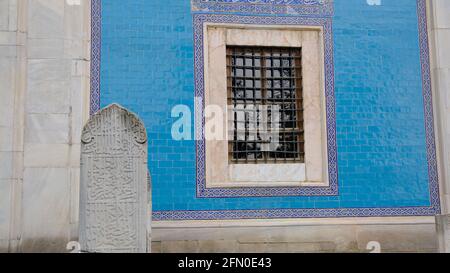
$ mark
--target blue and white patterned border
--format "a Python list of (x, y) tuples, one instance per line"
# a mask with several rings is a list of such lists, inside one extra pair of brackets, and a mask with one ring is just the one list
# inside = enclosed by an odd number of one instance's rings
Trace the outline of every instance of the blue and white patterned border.
[[(226, 198), (249, 197), (269, 197), (292, 196), (334, 196), (338, 195), (338, 179), (335, 106), (334, 81), (333, 44), (332, 22), (331, 18), (282, 17), (272, 16), (247, 16), (215, 14), (194, 14), (194, 48), (195, 96), (202, 98), (203, 103), (205, 101), (204, 76), (204, 25), (207, 23), (246, 24), (255, 25), (318, 26), (323, 27), (325, 71), (325, 88), (327, 131), (328, 168), (329, 186), (323, 187), (312, 186), (310, 187), (255, 187), (225, 188), (208, 188), (206, 185), (206, 164), (205, 160), (206, 156), (204, 136), (200, 136), (203, 140), (197, 141), (197, 197), (202, 198)], [(196, 130), (203, 134), (205, 122), (202, 118), (196, 121)], [(204, 106), (196, 107), (196, 117), (204, 117), (203, 110)]]
[(102, 7), (102, 0), (91, 0), (91, 70), (90, 75), (91, 79), (90, 84), (91, 82), (90, 107), (90, 114), (92, 115), (100, 110), (100, 92), (101, 52), (101, 47), (102, 25), (101, 19)]
[[(257, 210), (217, 210), (195, 211), (191, 210), (187, 211), (153, 211), (153, 220), (157, 221), (170, 220), (205, 220), (250, 219), (291, 218), (320, 218), (343, 217), (372, 217), (395, 216), (427, 216), (439, 214), (440, 210), (439, 188), (436, 153), (432, 99), (429, 50), (427, 27), (426, 0), (417, 0), (420, 49), (423, 83), (426, 136), (430, 194), (431, 205), (426, 207), (373, 208), (344, 208), (322, 209), (279, 209)], [(92, 0), (92, 46), (91, 81), (91, 112), (96, 112), (100, 107), (100, 68), (101, 46), (101, 0)]]
[(331, 17), (333, 13), (333, 0), (192, 0), (192, 8), (194, 12), (210, 12), (235, 13), (259, 15), (263, 14), (270, 15), (279, 15), (314, 16), (319, 16), (321, 17), (326, 16)]

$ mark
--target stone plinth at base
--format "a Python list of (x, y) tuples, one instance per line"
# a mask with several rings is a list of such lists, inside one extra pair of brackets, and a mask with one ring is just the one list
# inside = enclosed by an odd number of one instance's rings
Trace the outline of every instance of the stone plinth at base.
[(438, 241), (439, 252), (444, 253), (450, 253), (450, 214), (446, 214), (448, 215), (440, 215), (436, 216), (436, 222)]

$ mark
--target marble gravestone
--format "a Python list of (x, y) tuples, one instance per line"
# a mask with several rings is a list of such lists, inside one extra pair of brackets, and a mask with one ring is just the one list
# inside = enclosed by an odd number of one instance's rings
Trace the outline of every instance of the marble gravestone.
[(440, 215), (436, 216), (436, 225), (437, 229), (438, 241), (439, 252), (444, 253), (450, 253), (450, 215), (448, 214), (446, 215)]
[(96, 114), (89, 120), (82, 133), (81, 162), (80, 207), (80, 219), (79, 238), (82, 252), (113, 253), (117, 252), (134, 253), (143, 253), (150, 252), (150, 186), (150, 182), (147, 164), (147, 135), (143, 123), (132, 113), (117, 104), (113, 104), (105, 108)]

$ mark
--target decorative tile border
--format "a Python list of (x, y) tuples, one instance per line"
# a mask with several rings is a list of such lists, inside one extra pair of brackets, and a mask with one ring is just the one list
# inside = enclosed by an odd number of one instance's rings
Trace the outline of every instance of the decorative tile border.
[[(424, 207), (377, 208), (344, 208), (322, 209), (280, 209), (258, 210), (230, 210), (184, 211), (153, 211), (153, 219), (156, 221), (169, 220), (199, 220), (254, 219), (285, 218), (317, 218), (352, 217), (372, 217), (395, 216), (427, 216), (439, 214), (440, 210), (439, 188), (436, 153), (435, 136), (434, 130), (432, 100), (429, 51), (427, 27), (426, 0), (417, 0), (421, 64), (423, 84), (426, 136), (428, 166), (430, 189), (430, 198), (431, 202), (430, 206)], [(92, 52), (91, 75), (91, 113), (98, 111), (100, 104), (100, 68), (101, 46), (101, 0), (92, 0)]]
[[(206, 167), (206, 152), (204, 136), (200, 135), (202, 140), (197, 141), (197, 198), (226, 198), (249, 197), (269, 197), (292, 196), (334, 196), (338, 195), (338, 177), (337, 156), (336, 125), (334, 81), (333, 43), (332, 22), (331, 18), (282, 17), (270, 16), (247, 16), (215, 14), (194, 14), (194, 51), (195, 96), (205, 102), (204, 85), (204, 23), (242, 24), (265, 25), (287, 25), (318, 26), (323, 27), (324, 46), (325, 90), (326, 103), (327, 135), (329, 186), (325, 187), (252, 187), (230, 188), (208, 188), (206, 185), (206, 177), (205, 173)], [(196, 120), (196, 131), (202, 134), (205, 123), (203, 109), (205, 105), (201, 105), (195, 109), (196, 113), (195, 117), (203, 117)]]
[(433, 107), (432, 86), (431, 79), (430, 56), (429, 39), (428, 34), (427, 11), (426, 0), (417, 0), (418, 17), (419, 37), (420, 55), (421, 63), (424, 106), (425, 121), (426, 143), (427, 156), (429, 180), (431, 205), (435, 210), (438, 215), (440, 212), (440, 204), (439, 181), (438, 173), (435, 136)]
[(91, 80), (90, 109), (91, 116), (100, 110), (100, 83), (101, 61), (101, 47), (102, 25), (101, 19), (102, 9), (102, 0), (91, 0), (91, 76), (90, 74)]
[(333, 11), (333, 0), (192, 0), (192, 8), (194, 12), (211, 12), (234, 13), (259, 15), (263, 14), (270, 15), (268, 14), (281, 15), (294, 15), (321, 16), (319, 17), (328, 16), (332, 17)]

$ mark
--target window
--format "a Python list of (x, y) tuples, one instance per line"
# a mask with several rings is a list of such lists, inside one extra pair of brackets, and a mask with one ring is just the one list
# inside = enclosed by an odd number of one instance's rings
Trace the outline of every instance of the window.
[[(227, 46), (227, 74), (228, 104), (233, 110), (233, 130), (229, 142), (230, 153), (229, 157), (232, 163), (246, 164), (251, 163), (304, 163), (304, 149), (303, 108), (301, 68), (301, 48)], [(278, 111), (277, 127), (271, 124), (274, 111)], [(276, 141), (270, 137), (270, 133), (278, 134)], [(276, 132), (272, 131), (276, 128)]]

